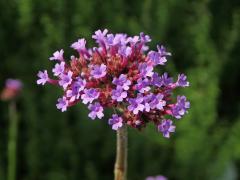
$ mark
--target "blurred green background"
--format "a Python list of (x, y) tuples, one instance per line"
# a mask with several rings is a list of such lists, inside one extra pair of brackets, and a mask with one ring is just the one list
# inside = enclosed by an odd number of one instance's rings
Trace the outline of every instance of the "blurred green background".
[[(46, 69), (50, 70), (53, 65), (48, 59), (54, 51), (63, 48), (68, 56), (74, 52), (68, 46), (82, 36), (91, 42), (87, 45), (92, 45), (91, 35), (95, 30), (107, 28), (113, 33), (124, 32), (133, 35), (144, 32), (152, 37), (151, 48), (155, 48), (159, 42), (165, 45), (173, 55), (169, 60), (165, 70), (176, 76), (180, 72), (184, 72), (188, 76), (191, 86), (177, 92), (186, 95), (192, 104), (188, 114), (180, 121), (176, 122), (177, 126), (176, 132), (171, 139), (164, 139), (153, 126), (148, 126), (144, 131), (130, 130), (129, 145), (129, 160), (128, 175), (130, 180), (141, 180), (150, 175), (163, 174), (171, 179), (182, 180), (229, 180), (238, 179), (240, 168), (240, 97), (239, 93), (240, 69), (240, 0), (107, 0), (7, 0), (0, 0), (0, 87), (3, 89), (5, 78), (20, 78), (24, 84), (24, 89), (21, 97), (18, 101), (18, 108), (20, 116), (17, 157), (17, 180), (108, 180), (113, 179), (113, 168), (115, 157), (115, 134), (107, 124), (107, 119), (111, 112), (106, 112), (106, 119), (102, 120), (91, 121), (87, 116), (87, 109), (82, 105), (78, 105), (69, 109), (66, 113), (61, 113), (55, 106), (57, 98), (61, 96), (62, 91), (52, 86), (38, 87), (35, 82), (38, 70)], [(0, 102), (0, 180), (6, 180), (7, 163), (8, 111), (6, 102)]]

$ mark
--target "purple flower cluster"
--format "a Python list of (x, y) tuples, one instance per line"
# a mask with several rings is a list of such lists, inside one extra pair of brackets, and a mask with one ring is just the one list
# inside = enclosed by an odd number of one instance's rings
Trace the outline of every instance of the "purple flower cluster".
[(17, 97), (20, 93), (23, 87), (23, 85), (21, 81), (17, 79), (7, 79), (5, 85), (5, 86), (2, 92), (0, 92), (0, 99), (6, 101), (11, 100)]
[(146, 180), (167, 180), (167, 178), (165, 176), (159, 175), (157, 176), (153, 177), (155, 176), (150, 176), (145, 179)]
[(176, 81), (166, 73), (159, 74), (153, 70), (166, 64), (168, 57), (172, 55), (162, 46), (157, 46), (157, 51), (149, 50), (148, 44), (151, 40), (150, 36), (143, 33), (137, 36), (130, 37), (126, 34), (119, 33), (115, 34), (108, 33), (108, 29), (96, 31), (92, 37), (97, 43), (98, 47), (87, 48), (87, 41), (83, 38), (78, 40), (70, 46), (79, 53), (78, 57), (72, 56), (68, 63), (64, 57), (64, 50), (54, 52), (50, 60), (55, 60), (56, 64), (52, 70), (55, 79), (49, 77), (47, 70), (39, 71), (38, 76), (37, 84), (41, 85), (45, 85), (46, 83), (58, 85), (63, 89), (64, 93), (62, 97), (58, 99), (57, 108), (65, 112), (67, 108), (80, 102), (87, 105), (90, 112), (88, 116), (92, 119), (98, 118), (102, 119), (104, 115), (104, 108), (113, 108), (118, 114), (114, 113), (108, 122), (114, 131), (126, 124), (134, 128), (140, 129), (145, 127), (147, 123), (152, 122), (155, 124), (158, 131), (162, 133), (164, 137), (169, 138), (171, 133), (175, 131), (175, 127), (170, 119), (165, 118), (166, 115), (179, 119), (185, 115), (190, 105), (185, 96), (177, 96), (177, 100), (175, 103), (171, 93), (177, 88), (190, 86), (185, 74), (179, 74)]

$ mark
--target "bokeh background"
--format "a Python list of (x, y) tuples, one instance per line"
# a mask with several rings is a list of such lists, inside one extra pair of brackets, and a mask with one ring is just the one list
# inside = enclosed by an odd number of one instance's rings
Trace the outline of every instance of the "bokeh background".
[[(129, 160), (128, 175), (130, 180), (141, 180), (150, 175), (162, 174), (173, 180), (234, 180), (239, 178), (240, 164), (240, 97), (239, 93), (240, 71), (240, 0), (111, 0), (7, 0), (0, 0), (0, 87), (3, 88), (5, 80), (10, 77), (21, 79), (25, 85), (17, 105), (20, 117), (18, 139), (17, 162), (17, 180), (107, 180), (113, 179), (113, 168), (115, 157), (115, 134), (107, 124), (107, 119), (110, 114), (106, 112), (106, 119), (92, 121), (87, 116), (87, 108), (80, 104), (71, 108), (65, 113), (61, 113), (55, 106), (57, 98), (61, 96), (62, 91), (52, 86), (39, 87), (35, 84), (38, 70), (46, 69), (50, 70), (53, 65), (48, 59), (54, 51), (63, 48), (68, 56), (74, 51), (69, 48), (71, 43), (84, 36), (89, 42), (88, 46), (92, 45), (91, 35), (95, 30), (107, 28), (113, 33), (122, 32), (132, 35), (138, 34), (143, 31), (152, 37), (151, 48), (155, 48), (157, 43), (163, 43), (173, 55), (169, 60), (163, 71), (168, 71), (173, 76), (182, 71), (188, 76), (191, 86), (180, 90), (178, 93), (185, 94), (191, 102), (191, 108), (186, 116), (180, 121), (176, 122), (177, 126), (176, 132), (171, 139), (165, 139), (153, 126), (149, 126), (142, 132), (129, 129)], [(0, 102), (0, 180), (5, 180), (7, 168), (8, 111), (6, 102)]]

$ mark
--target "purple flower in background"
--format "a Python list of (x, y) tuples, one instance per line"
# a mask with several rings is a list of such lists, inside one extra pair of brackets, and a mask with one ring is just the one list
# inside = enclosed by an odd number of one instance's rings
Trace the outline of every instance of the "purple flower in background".
[(18, 90), (21, 90), (23, 85), (21, 81), (17, 79), (7, 79), (6, 82), (6, 86), (5, 84), (6, 88)]
[(118, 102), (124, 101), (122, 100), (127, 97), (127, 92), (126, 91), (122, 91), (124, 90), (120, 87), (116, 87), (118, 88), (114, 90), (112, 90), (112, 99), (117, 101)]
[(67, 97), (62, 96), (64, 97), (58, 99), (58, 103), (56, 104), (57, 108), (57, 109), (61, 109), (62, 112), (66, 111), (68, 106), (68, 102), (66, 98)]
[(7, 79), (5, 83), (5, 87), (4, 88), (0, 93), (0, 100), (5, 100), (3, 101), (11, 100), (17, 97), (20, 93), (22, 89), (23, 85), (21, 81), (17, 79)]
[(49, 58), (49, 60), (52, 60), (50, 61), (54, 60), (58, 60), (63, 61), (64, 60), (63, 55), (64, 52), (62, 48), (60, 51), (58, 51), (54, 52), (52, 57)]
[(146, 76), (151, 77), (153, 74), (153, 66), (149, 65), (146, 63), (141, 63), (138, 68), (142, 77), (148, 77)]
[(178, 77), (178, 81), (177, 79), (176, 85), (180, 87), (185, 87), (189, 86), (189, 82), (187, 81), (187, 77), (183, 74), (179, 74)]
[(53, 72), (55, 76), (59, 76), (60, 75), (64, 72), (65, 68), (65, 62), (61, 62), (60, 64), (58, 63), (56, 64), (52, 71)]
[(49, 79), (48, 75), (47, 70), (43, 70), (45, 71), (39, 71), (37, 75), (39, 78), (37, 81), (37, 85), (38, 84), (44, 85)]
[(137, 90), (141, 93), (147, 92), (151, 90), (149, 89), (151, 89), (149, 85), (150, 85), (150, 83), (148, 79), (146, 78), (144, 79), (138, 79), (137, 83), (135, 87), (136, 87), (136, 91)]
[(114, 114), (113, 113), (112, 118), (110, 118), (108, 122), (109, 124), (110, 125), (111, 125), (113, 130), (117, 130), (123, 126), (123, 119), (116, 114)]
[(114, 78), (112, 82), (114, 83), (112, 84), (114, 84), (121, 87), (125, 90), (128, 90), (130, 85), (131, 85), (131, 81), (127, 79), (127, 76), (123, 74), (122, 74), (118, 77), (120, 78)]
[(142, 96), (138, 94), (139, 95), (135, 98), (129, 98), (128, 101), (130, 105), (128, 106), (128, 110), (133, 112), (133, 114), (138, 114), (139, 111), (143, 111), (144, 109), (143, 101), (143, 97)]
[(100, 93), (95, 89), (93, 88), (90, 89), (84, 89), (84, 94), (81, 95), (81, 99), (82, 99), (84, 104), (86, 104), (90, 102), (90, 103), (94, 102), (92, 101), (98, 98)]
[(148, 177), (144, 180), (167, 180), (167, 178), (161, 175), (156, 176), (155, 177), (153, 176)]
[(78, 39), (78, 41), (73, 43), (71, 46), (71, 47), (79, 52), (81, 51), (85, 51), (86, 49), (85, 45), (86, 47), (86, 41), (83, 37), (82, 39)]
[(67, 74), (61, 74), (60, 77), (59, 85), (63, 87), (65, 90), (68, 86), (69, 85), (70, 85), (72, 81), (72, 77), (73, 73), (70, 71), (69, 70)]
[(104, 115), (103, 112), (103, 107), (99, 104), (101, 103), (95, 102), (97, 103), (92, 104), (91, 103), (88, 107), (88, 109), (91, 111), (88, 116), (92, 119), (94, 120), (97, 116), (100, 120)]
[(105, 76), (107, 72), (106, 69), (106, 65), (102, 64), (100, 66), (98, 65), (94, 65), (91, 71), (91, 75), (95, 78), (97, 78), (95, 79), (101, 78)]
[(186, 97), (184, 96), (177, 96), (177, 103), (172, 107), (171, 112), (172, 110), (172, 114), (175, 118), (179, 119), (186, 113), (188, 108), (190, 108), (190, 102), (186, 101)]
[(168, 119), (164, 119), (158, 126), (158, 129), (161, 133), (162, 131), (163, 136), (167, 138), (171, 137), (170, 136), (170, 133), (175, 132), (175, 126), (171, 124), (173, 124), (173, 123), (172, 121)]

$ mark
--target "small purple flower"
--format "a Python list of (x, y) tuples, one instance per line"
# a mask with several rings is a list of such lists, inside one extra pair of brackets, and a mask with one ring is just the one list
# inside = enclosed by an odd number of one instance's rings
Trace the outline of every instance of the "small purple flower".
[(142, 77), (152, 77), (153, 73), (153, 66), (149, 65), (146, 63), (140, 63), (138, 68)]
[(100, 66), (98, 65), (94, 65), (91, 71), (91, 75), (95, 78), (97, 78), (95, 79), (101, 78), (105, 76), (107, 72), (106, 69), (106, 65), (102, 64)]
[(149, 112), (151, 108), (150, 103), (152, 99), (153, 95), (151, 92), (150, 94), (149, 94), (145, 96), (144, 97), (144, 108), (146, 109), (143, 109), (147, 112)]
[(100, 94), (96, 89), (92, 88), (89, 89), (84, 89), (84, 93), (81, 95), (81, 99), (82, 99), (84, 104), (86, 104), (90, 102), (90, 103), (94, 102), (92, 101), (98, 98)]
[(39, 78), (37, 81), (37, 85), (38, 84), (44, 85), (49, 79), (48, 75), (47, 70), (43, 70), (45, 71), (39, 71), (37, 75)]
[(86, 47), (86, 41), (83, 37), (82, 39), (78, 39), (78, 41), (73, 43), (71, 46), (71, 47), (79, 52), (87, 50), (86, 49), (85, 45)]
[(62, 48), (60, 51), (58, 51), (54, 52), (52, 57), (49, 58), (49, 60), (58, 60), (63, 61), (64, 60), (63, 55), (64, 52)]
[(164, 57), (163, 56), (167, 57), (165, 56), (171, 56), (171, 53), (166, 51), (166, 48), (165, 47), (161, 45), (160, 47), (159, 45), (157, 46), (158, 52), (160, 55), (160, 56)]
[(133, 36), (135, 37), (130, 37), (126, 40), (130, 43), (131, 46), (136, 45), (137, 42), (139, 42), (139, 36)]
[(92, 104), (91, 103), (88, 107), (88, 109), (91, 111), (88, 116), (92, 119), (94, 120), (97, 116), (100, 120), (104, 115), (103, 112), (103, 107), (99, 104), (101, 103), (95, 102), (97, 103)]
[(183, 74), (179, 74), (178, 77), (178, 81), (177, 79), (176, 85), (180, 87), (185, 87), (189, 86), (189, 82), (187, 80), (187, 76), (186, 76)]
[(127, 46), (121, 46), (118, 51), (119, 54), (126, 58), (131, 55), (132, 51), (132, 48)]
[(151, 40), (151, 39), (149, 35), (145, 35), (142, 31), (140, 34), (140, 38), (141, 42), (143, 45), (141, 50), (144, 51), (146, 51), (150, 48), (145, 44), (152, 41)]
[(163, 100), (164, 95), (159, 93), (160, 94), (155, 95), (153, 94), (151, 99), (150, 100), (149, 104), (150, 104), (151, 109), (154, 109), (163, 110), (163, 108), (166, 104), (166, 101)]
[(56, 64), (52, 71), (53, 72), (55, 76), (59, 76), (60, 75), (64, 72), (65, 68), (65, 62), (61, 62), (60, 64), (58, 63)]
[(84, 89), (86, 84), (86, 80), (84, 78), (84, 80), (80, 78), (79, 78), (73, 83), (72, 84), (71, 89), (67, 90), (66, 95), (69, 99), (70, 97), (69, 101), (72, 102), (76, 100), (77, 98), (78, 100), (80, 96), (80, 92)]
[(109, 45), (116, 46), (116, 45), (121, 46), (125, 46), (127, 43), (127, 38), (126, 40), (127, 35), (125, 34), (124, 34), (118, 33), (120, 34), (115, 34), (117, 35), (113, 36), (111, 44), (110, 42)]
[(164, 119), (158, 126), (158, 131), (162, 132), (164, 137), (168, 138), (170, 137), (170, 133), (175, 132), (175, 126), (171, 124), (173, 124), (173, 123), (172, 121), (168, 119)]
[(161, 77), (162, 84), (165, 86), (167, 86), (173, 83), (173, 78), (167, 76), (169, 75), (166, 73), (164, 73)]
[(152, 77), (151, 82), (152, 85), (154, 86), (161, 87), (163, 85), (163, 81), (162, 81), (161, 77), (159, 77), (158, 73), (155, 72)]
[(129, 98), (128, 101), (130, 105), (128, 106), (128, 110), (133, 112), (133, 114), (138, 114), (139, 111), (143, 111), (144, 110), (143, 99), (142, 95), (138, 94), (139, 95), (135, 98)]
[(111, 125), (113, 130), (117, 130), (123, 126), (123, 119), (116, 114), (114, 114), (113, 113), (112, 118), (110, 118), (108, 122), (109, 124), (110, 125)]
[(118, 88), (116, 90), (112, 90), (112, 99), (117, 101), (118, 102), (122, 102), (124, 98), (128, 97), (127, 96), (127, 92), (126, 91), (122, 91), (124, 90), (120, 87), (116, 87)]
[(69, 86), (67, 85), (70, 85), (72, 81), (72, 77), (73, 73), (70, 71), (69, 70), (67, 74), (61, 74), (60, 77), (59, 85), (63, 87), (65, 91), (65, 89)]
[(186, 97), (184, 96), (177, 96), (177, 103), (173, 106), (171, 110), (172, 112), (172, 116), (173, 116), (178, 119), (179, 119), (186, 113), (188, 108), (190, 108), (190, 102), (186, 101)]
[(100, 43), (104, 43), (106, 39), (106, 37), (105, 37), (108, 31), (107, 29), (102, 30), (104, 31), (99, 30), (95, 31), (95, 33), (96, 34), (92, 35), (92, 38), (96, 40), (96, 42)]
[(137, 83), (135, 87), (136, 87), (136, 91), (137, 90), (141, 93), (147, 92), (151, 90), (149, 89), (151, 89), (149, 85), (150, 85), (150, 83), (148, 79), (146, 78), (144, 79), (138, 79)]
[(118, 77), (120, 78), (114, 78), (112, 82), (114, 83), (112, 84), (114, 84), (121, 87), (125, 90), (128, 90), (130, 85), (131, 85), (131, 81), (127, 79), (127, 76), (123, 74), (122, 74)]
[(17, 79), (7, 79), (6, 82), (6, 86), (5, 84), (6, 88), (10, 89), (21, 90), (23, 85), (21, 81)]
[(145, 35), (142, 31), (140, 34), (140, 38), (141, 42), (145, 44), (146, 43), (151, 42), (151, 39), (149, 35)]
[(153, 65), (164, 65), (167, 61), (166, 56), (170, 56), (172, 54), (168, 52), (167, 52), (165, 48), (162, 46), (157, 46), (158, 52), (154, 51), (150, 51), (148, 54), (148, 58), (155, 64)]
[(57, 108), (57, 109), (61, 109), (62, 112), (66, 111), (68, 106), (68, 102), (66, 98), (67, 97), (62, 96), (64, 97), (58, 99), (58, 103), (56, 104)]

